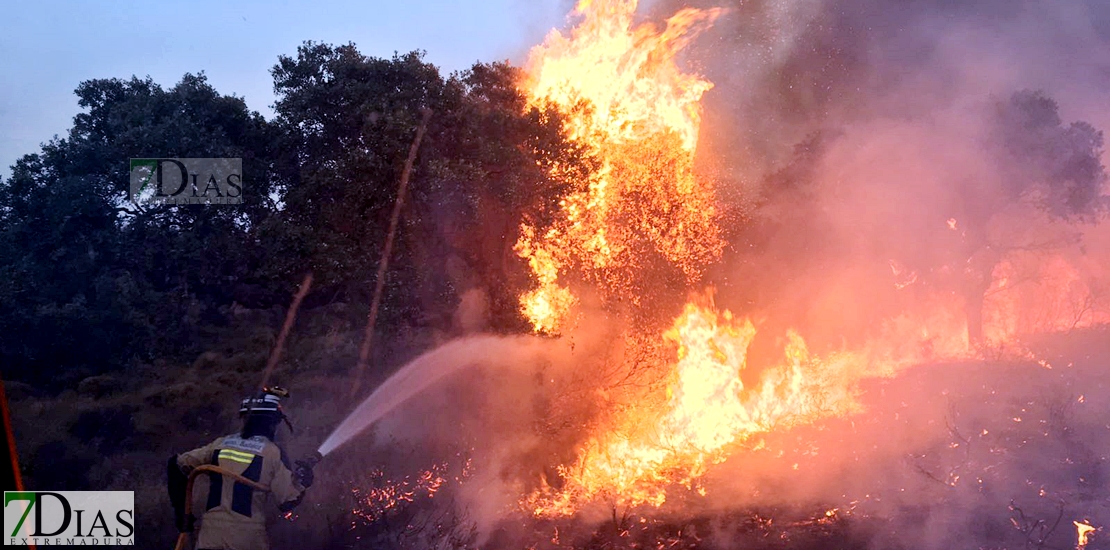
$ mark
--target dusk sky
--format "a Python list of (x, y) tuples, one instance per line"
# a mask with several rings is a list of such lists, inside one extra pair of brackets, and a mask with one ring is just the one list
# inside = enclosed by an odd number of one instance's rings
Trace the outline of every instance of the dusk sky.
[(185, 72), (204, 72), (219, 93), (244, 97), (248, 107), (270, 118), (273, 96), (270, 70), (279, 55), (293, 55), (304, 40), (336, 44), (355, 43), (363, 54), (384, 57), (417, 49), (426, 50), (426, 59), (448, 72), (468, 67), (476, 61), (510, 60), (520, 62), (530, 46), (539, 42), (550, 28), (562, 26), (573, 4), (567, 0), (483, 0), (479, 2), (455, 2), (440, 0), (412, 0), (396, 2), (346, 0), (221, 2), (210, 0), (187, 2), (113, 1), (75, 2), (43, 0), (32, 2), (5, 2), (0, 9), (0, 158), (0, 177), (7, 177), (17, 157), (38, 151), (41, 143), (66, 134), (79, 107), (73, 91), (82, 80), (148, 75), (165, 88), (173, 86)]

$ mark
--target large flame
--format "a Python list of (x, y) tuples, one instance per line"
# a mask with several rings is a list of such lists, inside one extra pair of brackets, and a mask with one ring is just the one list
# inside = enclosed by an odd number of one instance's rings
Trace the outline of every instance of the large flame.
[(664, 28), (633, 24), (636, 0), (582, 0), (575, 11), (583, 20), (567, 37), (556, 31), (530, 54), (527, 90), (533, 104), (552, 103), (568, 114), (567, 133), (595, 156), (601, 167), (561, 202), (561, 219), (540, 235), (533, 226), (525, 224), (515, 250), (528, 261), (538, 287), (521, 298), (523, 311), (538, 332), (559, 332), (576, 298), (562, 278), (571, 268), (602, 292), (603, 298), (637, 299), (635, 288), (638, 275), (657, 266), (647, 265), (647, 259), (658, 255), (692, 282), (698, 279), (705, 265), (719, 257), (722, 250), (712, 183), (694, 176), (693, 163), (700, 123), (699, 99), (711, 86), (710, 82), (679, 70), (675, 57), (693, 35), (718, 16), (719, 10), (684, 9), (670, 18)]
[(782, 364), (763, 371), (759, 384), (746, 389), (740, 375), (747, 369), (747, 353), (756, 331), (750, 320), (734, 318), (728, 311), (718, 312), (707, 297), (689, 304), (663, 337), (673, 346), (676, 355), (672, 378), (664, 400), (633, 409), (615, 424), (597, 432), (580, 450), (579, 461), (560, 470), (565, 483), (558, 492), (548, 488), (531, 496), (524, 504), (536, 515), (572, 514), (581, 505), (601, 497), (628, 507), (642, 504), (663, 505), (669, 488), (677, 485), (704, 494), (705, 489), (696, 486), (698, 478), (712, 465), (726, 459), (728, 450), (753, 436), (773, 429), (809, 422), (822, 416), (846, 414), (857, 408), (851, 384), (832, 379), (845, 375), (858, 361), (851, 357), (813, 358), (801, 337), (790, 332)]
[[(588, 431), (573, 462), (560, 466), (561, 483), (542, 487), (521, 501), (529, 512), (541, 515), (570, 514), (599, 499), (624, 505), (662, 505), (675, 486), (705, 494), (698, 481), (707, 469), (767, 432), (859, 411), (856, 395), (860, 380), (891, 374), (903, 366), (933, 360), (971, 357), (976, 346), (1007, 343), (1032, 326), (1055, 330), (1110, 320), (1110, 316), (1089, 302), (1090, 290), (1066, 260), (1039, 266), (1052, 277), (1035, 292), (1008, 292), (1022, 259), (1014, 253), (996, 265), (993, 283), (982, 306), (984, 342), (971, 342), (959, 291), (921, 288), (917, 274), (891, 259), (891, 288), (915, 296), (913, 306), (879, 324), (866, 346), (816, 357), (799, 334), (788, 332), (782, 359), (753, 373), (747, 356), (757, 328), (749, 321), (718, 310), (705, 294), (687, 304), (668, 330), (656, 331), (651, 323), (632, 323), (625, 341), (671, 354), (668, 360), (648, 352), (666, 382), (605, 413)], [(562, 199), (556, 221), (548, 227), (525, 222), (515, 249), (529, 264), (535, 287), (521, 296), (521, 310), (537, 332), (556, 334), (573, 328), (571, 313), (584, 291), (605, 304), (617, 303), (640, 310), (650, 310), (657, 292), (696, 292), (705, 268), (720, 257), (724, 246), (713, 183), (693, 170), (700, 123), (699, 100), (713, 84), (680, 68), (677, 59), (686, 44), (720, 15), (720, 10), (683, 9), (659, 26), (635, 23), (636, 0), (581, 0), (574, 12), (580, 23), (567, 34), (556, 31), (530, 53), (527, 81), (523, 85), (531, 105), (553, 105), (566, 115), (566, 133), (597, 160), (597, 170)], [(1028, 312), (1044, 308), (1048, 296), (1056, 309), (1044, 319), (1028, 319)], [(938, 220), (939, 231), (960, 230), (956, 219)], [(1039, 305), (1022, 302), (1032, 295)]]
[[(568, 114), (567, 133), (599, 159), (600, 170), (561, 202), (562, 217), (544, 234), (525, 224), (516, 251), (529, 262), (537, 287), (522, 297), (522, 310), (538, 332), (559, 332), (577, 298), (564, 279), (571, 271), (606, 299), (639, 305), (645, 289), (636, 281), (639, 273), (661, 269), (679, 272), (690, 286), (697, 282), (704, 268), (719, 257), (722, 250), (713, 183), (696, 175), (693, 167), (700, 123), (699, 100), (712, 84), (679, 68), (675, 58), (692, 37), (719, 16), (719, 10), (684, 9), (668, 19), (664, 27), (634, 24), (635, 0), (581, 1), (575, 10), (582, 22), (567, 36), (555, 31), (530, 54), (528, 92), (533, 104), (551, 102)], [(668, 487), (677, 484), (691, 489), (707, 467), (725, 458), (725, 450), (755, 434), (825, 414), (842, 414), (855, 407), (848, 384), (823, 384), (823, 376), (799, 335), (790, 333), (784, 364), (764, 371), (759, 386), (745, 388), (740, 376), (747, 366), (747, 352), (756, 332), (753, 323), (716, 310), (707, 298), (689, 303), (663, 337), (675, 354), (670, 377), (666, 390), (600, 426), (580, 448), (577, 462), (560, 468), (564, 483), (560, 490), (542, 489), (525, 502), (537, 514), (572, 513), (582, 504), (602, 496), (630, 505), (664, 503)]]

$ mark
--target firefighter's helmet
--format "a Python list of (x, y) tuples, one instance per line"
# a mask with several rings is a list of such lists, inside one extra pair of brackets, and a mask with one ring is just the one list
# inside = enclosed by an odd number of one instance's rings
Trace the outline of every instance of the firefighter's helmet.
[(284, 419), (285, 415), (280, 402), (282, 398), (289, 396), (289, 392), (283, 388), (275, 387), (266, 387), (254, 397), (249, 397), (242, 400), (239, 412), (241, 417), (255, 416), (254, 415), (271, 417), (277, 420)]

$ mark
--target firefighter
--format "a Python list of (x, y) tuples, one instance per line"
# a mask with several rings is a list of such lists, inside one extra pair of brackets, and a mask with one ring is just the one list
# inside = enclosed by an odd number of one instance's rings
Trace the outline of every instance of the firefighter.
[(279, 401), (289, 393), (281, 388), (267, 388), (257, 395), (243, 400), (239, 412), (244, 424), (240, 433), (221, 437), (207, 445), (170, 458), (169, 467), (170, 496), (176, 512), (179, 531), (192, 531), (194, 518), (184, 517), (185, 483), (190, 470), (202, 465), (214, 465), (266, 486), (269, 491), (260, 491), (230, 477), (209, 472), (198, 475), (194, 483), (192, 509), (199, 521), (195, 547), (199, 550), (267, 550), (269, 546), (266, 531), (266, 515), (275, 505), (281, 513), (290, 511), (301, 502), (306, 488), (313, 483), (313, 459), (298, 461), (292, 471), (283, 451), (274, 441), (278, 425), (283, 421), (288, 423)]

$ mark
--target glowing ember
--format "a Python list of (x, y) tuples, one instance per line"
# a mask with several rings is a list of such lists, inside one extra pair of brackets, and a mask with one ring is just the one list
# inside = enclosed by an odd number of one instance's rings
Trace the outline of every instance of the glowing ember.
[[(380, 469), (372, 470), (370, 477), (371, 483), (369, 487), (352, 487), (352, 494), (357, 504), (353, 512), (355, 516), (369, 522), (377, 521), (407, 503), (411, 503), (421, 498), (433, 498), (443, 485), (449, 481), (459, 482), (461, 476), (452, 478), (449, 472), (449, 465), (442, 462), (414, 476), (406, 476), (398, 481), (386, 478), (385, 473)], [(469, 463), (465, 463), (462, 476), (469, 470)]]
[(897, 289), (901, 290), (917, 282), (917, 273), (907, 268), (903, 265), (895, 260), (889, 260), (889, 264), (893, 275), (896, 279), (894, 284)]
[(1098, 529), (1096, 528), (1085, 521), (1082, 522), (1078, 521), (1073, 521), (1073, 523), (1077, 529), (1077, 549), (1084, 549), (1089, 543), (1089, 536)]

